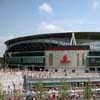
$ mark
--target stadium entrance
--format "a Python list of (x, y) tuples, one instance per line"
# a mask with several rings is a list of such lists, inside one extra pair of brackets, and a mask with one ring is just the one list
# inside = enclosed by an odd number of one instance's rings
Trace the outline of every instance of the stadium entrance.
[(36, 66), (33, 68), (33, 71), (44, 71), (44, 67), (40, 67)]
[(32, 71), (44, 71), (44, 66), (33, 66), (35, 65), (31, 66), (33, 65), (29, 66), (29, 64), (27, 67), (23, 67), (26, 69)]

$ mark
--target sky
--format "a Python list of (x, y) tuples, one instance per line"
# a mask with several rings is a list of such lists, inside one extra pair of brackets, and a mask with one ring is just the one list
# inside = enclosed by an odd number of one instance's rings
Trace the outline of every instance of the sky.
[(89, 31), (99, 32), (100, 30), (100, 0), (0, 0), (0, 56), (3, 56), (4, 52), (6, 49), (6, 47), (4, 43), (7, 40), (18, 37), (23, 36), (46, 33), (45, 34), (53, 32), (72, 32), (77, 31), (79, 32), (84, 31), (88, 32)]

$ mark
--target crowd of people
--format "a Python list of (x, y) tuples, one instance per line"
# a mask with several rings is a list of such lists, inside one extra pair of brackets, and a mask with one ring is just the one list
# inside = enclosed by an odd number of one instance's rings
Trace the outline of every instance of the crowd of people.
[[(59, 88), (47, 88), (47, 89), (44, 93), (42, 92), (41, 100), (62, 100), (61, 97), (60, 91), (61, 92)], [(28, 100), (40, 100), (38, 99), (39, 95), (39, 92), (38, 92), (34, 90), (32, 91), (27, 91), (26, 93), (26, 97), (23, 99)], [(70, 99), (71, 97), (71, 100), (76, 98), (77, 100), (77, 98), (82, 96), (82, 93), (80, 93), (77, 91), (72, 91), (71, 89), (69, 96)]]
[[(16, 90), (11, 94), (12, 93), (7, 93), (7, 94), (3, 92), (3, 94), (0, 94), (0, 100), (62, 100), (61, 98), (60, 89), (58, 88), (46, 88), (45, 91), (42, 92), (42, 94), (38, 91), (37, 91), (34, 89), (23, 89), (22, 93), (20, 90)], [(76, 91), (72, 92), (72, 90), (69, 96), (71, 99), (71, 100), (75, 100), (74, 99), (79, 97), (82, 95), (80, 94)], [(40, 98), (42, 99), (39, 99), (39, 98), (40, 94), (42, 96)]]

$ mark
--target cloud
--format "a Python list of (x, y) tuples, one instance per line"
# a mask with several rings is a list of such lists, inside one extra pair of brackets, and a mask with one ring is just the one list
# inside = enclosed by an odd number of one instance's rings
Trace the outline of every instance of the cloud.
[[(99, 24), (96, 22), (95, 21), (84, 18), (80, 18), (82, 19), (60, 19), (62, 20), (59, 19), (47, 22), (43, 21), (43, 22), (37, 25), (37, 32), (35, 33), (51, 33), (54, 32), (52, 33), (57, 32), (69, 32), (84, 31), (100, 31), (100, 27), (99, 29), (100, 24)], [(98, 25), (98, 29), (97, 27)]]
[(57, 20), (53, 20), (55, 21), (52, 23), (56, 23), (58, 25), (82, 25), (83, 24), (85, 19), (77, 19), (65, 18), (67, 19), (63, 19), (59, 20), (61, 19)]
[(100, 26), (99, 28), (100, 24), (100, 23), (96, 22), (98, 21), (87, 19), (89, 18), (83, 18), (77, 19), (71, 18), (73, 19), (69, 18), (65, 18), (67, 19), (56, 19), (58, 20), (55, 19), (51, 21), (45, 22), (44, 20), (40, 25), (39, 24), (37, 29), (39, 33), (43, 33), (54, 32), (73, 32), (80, 31), (78, 32), (83, 31), (81, 32), (86, 31), (100, 31)]
[(60, 32), (64, 31), (64, 29), (54, 24), (46, 23), (47, 22), (42, 22), (38, 28), (38, 31), (43, 33), (54, 32)]
[(96, 1), (93, 2), (93, 8), (97, 8), (99, 6), (100, 2), (96, 0)]
[(39, 6), (39, 10), (43, 12), (50, 13), (52, 13), (52, 9), (53, 10), (50, 4), (44, 3), (43, 4)]

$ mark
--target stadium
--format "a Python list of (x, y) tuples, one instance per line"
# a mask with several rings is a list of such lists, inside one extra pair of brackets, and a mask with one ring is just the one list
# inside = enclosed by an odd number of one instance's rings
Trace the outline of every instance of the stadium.
[(24, 80), (23, 84), (24, 88), (31, 88), (36, 86), (37, 81), (42, 81), (45, 87), (54, 87), (59, 86), (61, 81), (63, 81), (63, 80), (67, 82), (73, 87), (73, 86), (78, 87), (83, 86), (86, 82), (90, 81), (93, 86), (100, 86), (100, 32), (65, 32), (63, 33), (56, 33), (40, 34), (28, 36), (20, 37), (6, 41), (5, 43), (7, 47), (4, 55), (5, 61), (6, 66), (11, 69), (21, 69), (19, 70), (22, 74), (22, 76)]
[(14, 68), (19, 67), (20, 69), (24, 69), (26, 68), (30, 70), (39, 71), (52, 71), (56, 72), (61, 71), (65, 71), (63, 72), (69, 71), (73, 72), (81, 70), (88, 72), (90, 71), (91, 72), (100, 71), (100, 32), (66, 32), (64, 33), (52, 33), (35, 35), (22, 37), (17, 38), (6, 41), (5, 43), (7, 47), (7, 48), (4, 55), (6, 63), (7, 66), (10, 67)]

